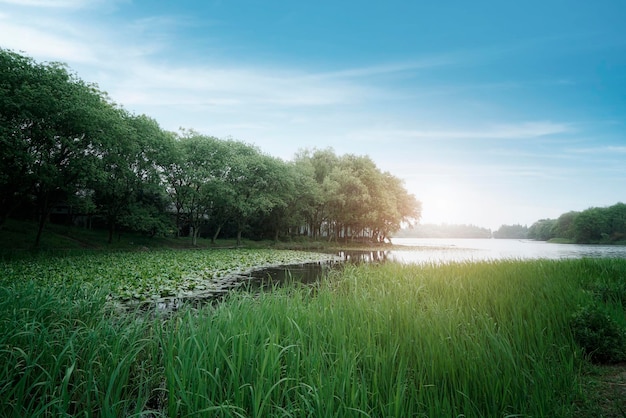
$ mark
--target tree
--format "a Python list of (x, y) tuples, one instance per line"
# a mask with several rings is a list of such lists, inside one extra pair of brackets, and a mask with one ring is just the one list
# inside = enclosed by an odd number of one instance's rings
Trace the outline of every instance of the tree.
[(576, 235), (575, 224), (576, 219), (580, 212), (570, 211), (559, 216), (554, 225), (552, 231), (552, 235), (556, 238), (562, 238), (570, 240), (574, 240)]
[(607, 208), (607, 212), (609, 225), (609, 233), (611, 241), (618, 241), (626, 239), (626, 204), (620, 202)]
[(272, 236), (274, 241), (278, 241), (281, 235), (289, 235), (292, 228), (296, 231), (305, 221), (301, 215), (301, 211), (303, 198), (306, 194), (304, 176), (296, 170), (296, 165), (276, 159), (275, 164), (276, 175), (271, 178), (277, 182), (274, 192), (275, 194), (275, 204), (266, 216), (258, 218), (258, 224), (257, 229), (262, 237), (266, 232)]
[(549, 240), (554, 237), (552, 230), (555, 224), (556, 224), (556, 220), (552, 219), (543, 219), (536, 222), (529, 228), (528, 233), (528, 238), (541, 241), (545, 241)]
[(574, 222), (575, 236), (575, 241), (578, 243), (597, 243), (604, 240), (607, 240), (610, 235), (610, 221), (608, 217), (608, 213), (605, 208), (590, 208), (583, 211), (577, 216)]
[(227, 142), (229, 152), (228, 165), (228, 173), (226, 180), (230, 189), (230, 199), (225, 201), (227, 207), (226, 214), (237, 223), (237, 245), (241, 245), (242, 233), (254, 218), (262, 217), (268, 215), (272, 209), (285, 204), (285, 200), (280, 191), (284, 186), (285, 170), (281, 161), (275, 158), (261, 153), (257, 148), (239, 141), (228, 140)]
[(326, 149), (324, 150), (301, 150), (295, 157), (295, 163), (299, 172), (306, 173), (307, 178), (300, 184), (304, 185), (302, 202), (306, 204), (302, 206), (302, 214), (306, 219), (307, 229), (310, 236), (314, 238), (319, 238), (322, 234), (322, 225), (327, 224), (329, 220), (330, 201), (338, 185), (330, 176), (332, 170), (338, 163), (338, 158), (332, 149)]
[(513, 225), (501, 225), (498, 230), (493, 233), (493, 237), (499, 239), (524, 239), (528, 238), (528, 228), (524, 225), (517, 224)]
[(0, 107), (2, 111), (1, 144), (7, 160), (0, 177), (3, 198), (0, 223), (23, 201), (31, 195), (34, 200), (39, 222), (35, 245), (39, 245), (42, 232), (50, 211), (54, 205), (75, 194), (84, 184), (95, 155), (93, 141), (103, 133), (102, 115), (109, 106), (105, 96), (95, 85), (87, 84), (74, 75), (69, 73), (63, 65), (57, 63), (39, 64), (32, 60), (4, 50), (0, 50), (2, 85), (0, 89)]
[[(325, 150), (302, 151), (296, 156), (295, 163), (299, 171), (307, 174), (309, 180), (304, 188), (306, 192), (301, 200), (305, 204), (301, 210), (307, 222), (310, 235), (317, 239), (324, 231), (330, 239), (340, 236), (351, 238), (359, 236), (381, 242), (404, 224), (413, 224), (421, 218), (421, 203), (405, 189), (402, 181), (387, 172), (381, 172), (369, 156), (346, 155), (338, 158), (330, 148)], [(324, 225), (326, 229), (322, 231)]]
[(176, 208), (177, 214), (177, 226), (180, 230), (183, 219), (189, 225), (192, 238), (192, 245), (197, 245), (197, 239), (202, 225), (206, 224), (214, 213), (217, 202), (226, 199), (229, 192), (225, 180), (229, 172), (229, 168), (226, 161), (228, 150), (224, 142), (216, 138), (201, 135), (193, 131), (184, 131), (175, 143), (176, 148), (171, 157), (166, 175), (169, 193)]
[(37, 66), (31, 59), (0, 48), (0, 146), (2, 150), (0, 157), (0, 228), (4, 223), (6, 219), (26, 198), (32, 187), (33, 176), (29, 169), (33, 164), (28, 142), (24, 137), (31, 115), (31, 110), (26, 102), (28, 86), (37, 82)]
[(422, 210), (422, 203), (412, 194), (408, 193), (403, 184), (402, 180), (386, 172), (383, 178), (383, 187), (385, 192), (382, 202), (383, 206), (380, 207), (377, 218), (374, 224), (375, 228), (378, 232), (378, 240), (382, 242), (403, 226), (412, 227), (418, 223), (421, 218)]
[(112, 242), (117, 227), (123, 227), (152, 235), (165, 230), (168, 225), (163, 174), (166, 163), (167, 134), (161, 130), (157, 123), (145, 115), (135, 116), (122, 109), (111, 109), (107, 139), (99, 144), (96, 171), (90, 178), (90, 186), (94, 191), (93, 199), (96, 205), (98, 215), (104, 219), (109, 229), (108, 242)]
[(330, 223), (331, 229), (328, 239), (337, 238), (339, 236), (348, 237), (361, 230), (364, 226), (367, 208), (370, 202), (371, 197), (368, 189), (361, 179), (353, 166), (353, 161), (345, 157), (331, 171), (329, 178), (335, 185), (330, 201), (330, 209), (329, 213), (331, 221)]

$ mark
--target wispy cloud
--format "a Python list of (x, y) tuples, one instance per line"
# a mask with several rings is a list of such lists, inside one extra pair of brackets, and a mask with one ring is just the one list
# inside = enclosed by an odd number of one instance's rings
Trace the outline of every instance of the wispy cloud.
[(495, 124), (486, 126), (482, 128), (455, 129), (451, 130), (440, 129), (425, 130), (395, 130), (395, 129), (371, 131), (360, 131), (351, 133), (350, 136), (355, 139), (379, 141), (384, 140), (392, 141), (395, 140), (447, 140), (500, 139), (504, 140), (509, 139), (524, 139), (535, 138), (564, 133), (573, 132), (572, 126), (567, 123), (558, 123), (547, 121), (532, 121), (527, 122), (508, 124)]
[(584, 154), (588, 155), (591, 154), (595, 155), (602, 154), (626, 154), (626, 146), (601, 145), (603, 146), (571, 148), (566, 151), (573, 154)]
[(89, 44), (75, 40), (69, 36), (58, 33), (51, 33), (44, 28), (33, 26), (28, 26), (11, 22), (9, 18), (0, 16), (0, 24), (2, 24), (2, 33), (0, 36), (0, 44), (4, 47), (20, 51), (26, 51), (28, 55), (35, 56), (41, 59), (77, 63), (96, 62), (97, 57), (92, 48)]
[(56, 8), (78, 8), (83, 7), (90, 2), (87, 0), (0, 0), (0, 3), (10, 4), (12, 5), (33, 7)]
[(7, 4), (15, 6), (34, 8), (53, 9), (74, 9), (91, 8), (104, 6), (109, 8), (118, 3), (129, 1), (130, 0), (0, 0), (0, 4)]
[(314, 73), (307, 76), (310, 79), (326, 79), (347, 78), (351, 79), (398, 73), (434, 68), (453, 64), (455, 60), (452, 56), (439, 55), (412, 61), (357, 67), (334, 71)]
[[(207, 58), (201, 65), (165, 59), (173, 47), (166, 35), (180, 25), (190, 24), (189, 20), (170, 17), (150, 16), (120, 25), (113, 34), (109, 28), (63, 16), (48, 19), (44, 13), (33, 13), (26, 21), (21, 14), (0, 14), (0, 23), (3, 29), (0, 35), (0, 46), (24, 52), (38, 59), (68, 62), (86, 81), (98, 82), (119, 103), (133, 107), (166, 105), (171, 106), (227, 106), (257, 107), (263, 105), (306, 107), (350, 103), (361, 99), (373, 89), (348, 81), (349, 73), (359, 74), (394, 71), (390, 68), (351, 70), (340, 76), (318, 75), (292, 69), (226, 64)], [(67, 4), (81, 5), (79, 0), (67, 0)], [(153, 36), (155, 26), (159, 28), (159, 36)], [(32, 5), (38, 5), (38, 1), (30, 0)], [(74, 68), (78, 64), (80, 69)]]
[(124, 72), (124, 81), (116, 83), (111, 94), (123, 103), (130, 105), (187, 105), (254, 106), (267, 105), (299, 107), (322, 106), (352, 102), (366, 93), (358, 87), (348, 84), (316, 82), (302, 83), (300, 74), (296, 73), (261, 70), (252, 68), (204, 67), (189, 68), (170, 66), (155, 66), (148, 63), (135, 62), (131, 69), (119, 68), (119, 72)]

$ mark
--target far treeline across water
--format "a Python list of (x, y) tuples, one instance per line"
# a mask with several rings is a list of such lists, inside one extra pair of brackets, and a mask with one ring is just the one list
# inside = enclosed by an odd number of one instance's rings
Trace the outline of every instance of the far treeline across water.
[(562, 214), (556, 219), (541, 219), (529, 227), (518, 225), (503, 225), (493, 233), (494, 238), (503, 238), (530, 239), (563, 243), (592, 244), (619, 244), (626, 245), (626, 204), (620, 202), (608, 207), (592, 207), (582, 211), (572, 211)]
[(472, 225), (466, 225), (444, 224), (440, 225), (430, 224), (421, 224), (409, 229), (403, 229), (392, 235), (397, 238), (489, 238), (512, 239), (532, 239), (540, 241), (548, 241), (564, 243), (593, 244), (619, 244), (626, 245), (626, 204), (620, 202), (608, 207), (593, 207), (580, 212), (572, 211), (562, 214), (558, 219), (541, 219), (529, 227), (525, 225), (502, 225), (495, 231)]
[(382, 172), (368, 156), (336, 155), (332, 149), (300, 151), (290, 162), (264, 154), (256, 147), (233, 139), (223, 140), (186, 130), (176, 133), (165, 131), (150, 117), (131, 113), (115, 103), (94, 84), (84, 82), (59, 63), (40, 63), (12, 51), (0, 49), (0, 231), (9, 219), (38, 220), (38, 232), (33, 245), (38, 246), (46, 222), (53, 222), (108, 230), (108, 241), (123, 231), (192, 237), (194, 246), (199, 236), (211, 238), (236, 236), (239, 244), (243, 233), (250, 238), (278, 238), (299, 235), (329, 239), (363, 238), (382, 242), (403, 225), (417, 222), (421, 215), (421, 203), (405, 189), (402, 181), (388, 172)]

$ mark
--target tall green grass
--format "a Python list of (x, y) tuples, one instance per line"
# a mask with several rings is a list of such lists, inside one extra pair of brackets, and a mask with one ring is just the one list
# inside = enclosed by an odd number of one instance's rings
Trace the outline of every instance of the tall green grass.
[(576, 394), (579, 352), (572, 342), (567, 322), (580, 297), (575, 284), (556, 263), (460, 264), (433, 268), (421, 268), (392, 265), (352, 268), (311, 294), (304, 291), (283, 290), (258, 298), (242, 295), (212, 313), (208, 322), (206, 316), (189, 313), (177, 322), (178, 328), (165, 343), (167, 354), (168, 394), (178, 400), (170, 404), (170, 415), (183, 415), (207, 408), (228, 407), (231, 415), (254, 416), (278, 415), (313, 416), (490, 416), (566, 416)]
[(151, 325), (141, 318), (129, 316), (121, 317), (106, 307), (106, 292), (87, 286), (72, 285), (68, 287), (38, 286), (29, 281), (0, 288), (0, 400), (0, 417), (63, 416), (136, 416), (150, 409), (149, 402), (155, 389), (160, 384), (161, 364), (158, 343), (151, 333)]
[(217, 306), (183, 310), (165, 318), (136, 313), (119, 316), (106, 303), (107, 290), (79, 284), (48, 287), (30, 282), (14, 283), (1, 289), (0, 319), (0, 416), (182, 416), (251, 417), (285, 416), (304, 417), (439, 417), (446, 416), (489, 417), (537, 416), (570, 417), (586, 396), (580, 385), (585, 356), (574, 341), (570, 326), (573, 313), (597, 298), (598, 283), (613, 287), (625, 277), (626, 261), (598, 260), (555, 261), (462, 263), (439, 266), (368, 265), (346, 268), (314, 288), (295, 285), (260, 294), (238, 292)]

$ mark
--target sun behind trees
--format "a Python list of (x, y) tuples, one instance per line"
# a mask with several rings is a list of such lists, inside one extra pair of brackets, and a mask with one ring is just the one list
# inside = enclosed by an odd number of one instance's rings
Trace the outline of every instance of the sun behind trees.
[(302, 235), (318, 239), (363, 239), (383, 241), (403, 225), (415, 223), (421, 217), (421, 203), (405, 190), (401, 180), (378, 169), (370, 157), (351, 155), (337, 156), (332, 149), (302, 151), (289, 162), (265, 154), (256, 147), (237, 140), (222, 140), (189, 130), (173, 133), (162, 130), (156, 121), (144, 115), (134, 115), (112, 101), (94, 84), (86, 83), (59, 63), (40, 63), (11, 51), (0, 49), (0, 144), (2, 151), (0, 170), (0, 229), (8, 217), (38, 221), (39, 228), (34, 245), (38, 246), (45, 225), (53, 211), (62, 213), (62, 222), (108, 229), (108, 241), (122, 231), (162, 234), (191, 235), (194, 245), (200, 235), (216, 238), (221, 234), (236, 236), (239, 244), (243, 233), (255, 238), (278, 238)]

